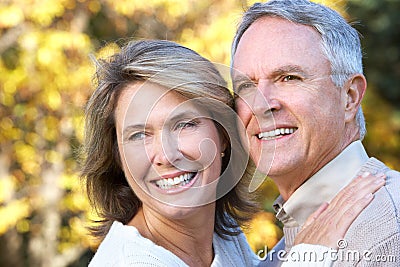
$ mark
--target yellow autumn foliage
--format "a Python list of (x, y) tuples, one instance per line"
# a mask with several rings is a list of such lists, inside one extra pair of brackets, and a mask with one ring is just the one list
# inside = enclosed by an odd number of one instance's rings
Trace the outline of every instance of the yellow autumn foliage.
[[(77, 260), (89, 249), (95, 248), (99, 243), (89, 236), (87, 228), (91, 220), (99, 219), (90, 207), (79, 177), (79, 147), (83, 139), (83, 109), (92, 89), (91, 81), (95, 66), (89, 57), (101, 58), (112, 54), (119, 49), (117, 43), (132, 39), (148, 39), (156, 38), (176, 41), (193, 49), (214, 62), (229, 66), (231, 41), (244, 9), (257, 1), (233, 0), (145, 0), (5, 0), (0, 3), (0, 216), (0, 237), (5, 245), (9, 237), (20, 241), (13, 252), (24, 256), (9, 258), (11, 266), (61, 266), (67, 266)], [(399, 169), (399, 160), (392, 151), (400, 151), (400, 137), (395, 134), (400, 128), (400, 116), (397, 109), (380, 100), (379, 95), (372, 90), (366, 96), (365, 112), (367, 118), (375, 124), (370, 128), (366, 141), (372, 140), (370, 149), (391, 166)], [(270, 248), (283, 236), (271, 212), (260, 212), (254, 218), (245, 233), (253, 250), (263, 249), (265, 245)], [(277, 192), (268, 180), (262, 190), (265, 197), (259, 201), (268, 209)], [(345, 1), (317, 0), (333, 7), (343, 13)], [(45, 242), (44, 252), (37, 255), (27, 248), (35, 247), (41, 242)], [(384, 107), (375, 113), (375, 106)], [(54, 260), (51, 265), (49, 259)]]
[(248, 227), (244, 228), (243, 231), (244, 232), (252, 250), (256, 253), (260, 250), (264, 250), (265, 248), (272, 249), (275, 245), (280, 239), (283, 235), (282, 231), (276, 224), (276, 219), (273, 213), (263, 211), (256, 214), (251, 221)]
[(28, 217), (30, 214), (32, 210), (28, 199), (24, 198), (22, 199), (14, 200), (7, 203), (7, 205), (5, 206), (0, 207), (0, 218), (2, 218), (0, 226), (0, 235), (5, 233), (9, 228), (15, 226), (19, 221), (24, 219)]

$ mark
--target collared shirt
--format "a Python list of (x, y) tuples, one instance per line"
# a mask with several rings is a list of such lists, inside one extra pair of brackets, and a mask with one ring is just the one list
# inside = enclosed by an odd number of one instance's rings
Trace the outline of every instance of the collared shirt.
[(346, 186), (357, 174), (362, 166), (369, 158), (361, 142), (362, 141), (355, 141), (346, 148), (336, 157), (322, 168), (315, 174), (311, 177), (294, 192), (285, 203), (280, 195), (274, 203), (274, 208), (277, 214), (276, 216), (284, 225), (285, 236), (288, 235), (286, 239), (292, 239), (290, 236), (294, 237), (311, 214), (324, 202), (330, 202), (340, 190)]

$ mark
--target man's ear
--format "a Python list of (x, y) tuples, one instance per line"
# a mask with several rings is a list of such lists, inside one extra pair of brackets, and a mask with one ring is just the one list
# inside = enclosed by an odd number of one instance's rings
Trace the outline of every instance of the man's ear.
[(353, 121), (356, 114), (363, 98), (366, 90), (367, 84), (365, 77), (361, 74), (357, 74), (353, 76), (346, 82), (345, 88), (346, 92), (345, 122), (349, 122)]

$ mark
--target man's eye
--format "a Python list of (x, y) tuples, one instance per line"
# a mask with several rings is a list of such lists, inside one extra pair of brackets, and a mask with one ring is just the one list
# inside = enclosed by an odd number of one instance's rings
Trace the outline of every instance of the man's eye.
[(198, 124), (194, 121), (188, 121), (186, 122), (180, 122), (176, 125), (175, 129), (177, 130), (189, 128), (195, 127)]
[(286, 82), (294, 80), (301, 80), (300, 77), (293, 75), (287, 75), (283, 77), (282, 80), (284, 82)]

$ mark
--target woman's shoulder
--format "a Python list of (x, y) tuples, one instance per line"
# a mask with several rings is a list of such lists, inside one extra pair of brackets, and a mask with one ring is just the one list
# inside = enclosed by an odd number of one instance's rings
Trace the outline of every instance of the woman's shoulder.
[(222, 237), (215, 233), (214, 232), (213, 245), (215, 254), (214, 261), (211, 267), (218, 266), (229, 266), (227, 265), (235, 266), (239, 263), (240, 266), (256, 266), (259, 262), (259, 261), (255, 254), (251, 249), (244, 234), (241, 231), (240, 234), (233, 236), (228, 236)]
[[(100, 244), (94, 256), (89, 265), (90, 266), (124, 266), (125, 254), (127, 244), (131, 243), (132, 246), (135, 243), (140, 243), (141, 237), (139, 233), (135, 227), (130, 227), (126, 226), (119, 222), (115, 221), (111, 226), (109, 231), (103, 240)], [(140, 246), (137, 247), (140, 249)]]
[(163, 267), (174, 265), (175, 266), (185, 266), (181, 260), (169, 251), (157, 245), (150, 240), (142, 236), (137, 229), (133, 226), (124, 225), (119, 222), (114, 222), (105, 238), (101, 243), (95, 255), (90, 263), (89, 267), (112, 266), (143, 266), (147, 265)]

